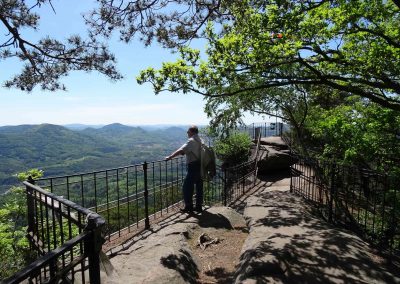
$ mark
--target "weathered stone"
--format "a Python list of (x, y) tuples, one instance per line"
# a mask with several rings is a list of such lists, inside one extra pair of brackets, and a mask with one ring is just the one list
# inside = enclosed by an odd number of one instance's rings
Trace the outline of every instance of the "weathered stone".
[(258, 163), (258, 172), (261, 174), (266, 174), (272, 171), (277, 171), (288, 170), (297, 160), (291, 156), (289, 150), (278, 150), (274, 147), (270, 146), (261, 145), (259, 154)]
[[(287, 144), (286, 143), (281, 137), (277, 136), (272, 136), (268, 137), (264, 137), (260, 139), (260, 143), (261, 145), (265, 145), (272, 146), (280, 150), (282, 150), (289, 149)], [(257, 143), (257, 141), (254, 141), (254, 143)]]
[(199, 262), (192, 252), (188, 243), (188, 238), (192, 236), (192, 231), (204, 227), (208, 227), (228, 229), (238, 229), (247, 228), (245, 221), (242, 216), (231, 208), (227, 207), (214, 207), (206, 209), (202, 214), (195, 217), (183, 218), (170, 222), (167, 221), (163, 224), (152, 227), (153, 233), (144, 238), (139, 240), (126, 249), (121, 251), (118, 255), (110, 260), (115, 269), (112, 275), (103, 275), (102, 283), (114, 284), (119, 283), (138, 283), (165, 284), (196, 283), (199, 271)]
[[(233, 282), (239, 284), (270, 283), (400, 283), (400, 279), (395, 271), (389, 271), (377, 257), (367, 243), (352, 233), (334, 227), (309, 213), (307, 203), (289, 192), (289, 179), (283, 179), (270, 182), (267, 186), (246, 199), (246, 204), (243, 213), (249, 227), (249, 234), (242, 248), (240, 260)], [(207, 226), (213, 228), (245, 228), (245, 222), (241, 215), (226, 207), (211, 207), (195, 218), (185, 216), (153, 228), (153, 233), (138, 241), (111, 260), (116, 269), (115, 273), (102, 282), (111, 284), (122, 283), (197, 283), (198, 262), (188, 245), (187, 238), (198, 227), (203, 229)]]
[(246, 222), (245, 221), (242, 215), (237, 212), (233, 209), (229, 207), (212, 207), (207, 210), (209, 213), (219, 215), (224, 217), (230, 225), (232, 229), (242, 229), (247, 228)]
[(308, 206), (302, 199), (291, 194), (287, 185), (287, 191), (270, 189), (274, 187), (267, 188), (248, 199), (244, 212), (244, 216), (250, 227), (249, 235), (243, 246), (239, 264), (235, 276), (235, 283), (239, 284), (246, 283), (400, 283), (400, 278), (392, 274), (380, 263), (375, 260), (373, 251), (369, 248), (368, 244), (355, 235), (334, 227), (320, 219), (313, 216), (307, 211)]

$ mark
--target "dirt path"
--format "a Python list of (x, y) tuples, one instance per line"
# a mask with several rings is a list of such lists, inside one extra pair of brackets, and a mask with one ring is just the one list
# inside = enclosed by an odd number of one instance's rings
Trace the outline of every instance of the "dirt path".
[[(227, 229), (202, 228), (194, 231), (191, 238), (188, 241), (194, 256), (197, 257), (198, 261), (199, 274), (198, 283), (204, 284), (219, 283), (233, 283), (234, 281), (233, 275), (238, 264), (241, 251), (244, 242), (248, 235), (247, 231)], [(209, 245), (204, 249), (198, 245), (198, 238), (204, 233), (213, 238), (218, 238), (218, 243)]]

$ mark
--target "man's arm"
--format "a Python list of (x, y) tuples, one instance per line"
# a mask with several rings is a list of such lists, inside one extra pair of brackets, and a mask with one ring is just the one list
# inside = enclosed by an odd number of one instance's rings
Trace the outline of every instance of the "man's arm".
[(179, 155), (184, 155), (184, 151), (181, 149), (179, 149), (177, 150), (170, 155), (166, 157), (165, 156), (165, 160), (169, 160)]

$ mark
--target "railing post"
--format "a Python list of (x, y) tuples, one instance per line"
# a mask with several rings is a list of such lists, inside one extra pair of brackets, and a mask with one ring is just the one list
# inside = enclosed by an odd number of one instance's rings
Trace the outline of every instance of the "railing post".
[(150, 227), (149, 217), (148, 202), (148, 179), (147, 175), (148, 163), (146, 162), (143, 163), (144, 181), (144, 193), (145, 211), (145, 229), (149, 229)]
[(259, 139), (257, 138), (261, 137), (261, 127), (256, 127), (255, 130), (254, 134), (255, 133), (254, 139)]
[(223, 169), (223, 181), (224, 187), (223, 185), (224, 199), (224, 206), (227, 206), (227, 170), (225, 169)]
[[(294, 164), (290, 165), (290, 193), (293, 193), (294, 191), (293, 186), (294, 188), (293, 184), (294, 172)], [(291, 156), (292, 158), (292, 155)]]
[(105, 222), (101, 217), (96, 214), (98, 216), (93, 216), (92, 217), (90, 213), (87, 217), (87, 224), (84, 230), (90, 233), (90, 237), (86, 238), (84, 242), (85, 252), (88, 258), (89, 273), (90, 283), (93, 284), (101, 284), (100, 271), (100, 254), (104, 240), (102, 236), (102, 227), (104, 226)]
[(335, 177), (336, 165), (337, 164), (333, 163), (330, 168), (331, 170), (331, 175), (330, 180), (331, 178), (330, 187), (330, 197), (329, 204), (328, 221), (331, 222), (332, 222), (333, 218), (333, 204), (335, 193), (336, 188), (335, 183)]
[[(33, 189), (28, 186), (26, 186), (27, 202), (27, 216), (28, 222), (27, 233), (32, 232), (33, 235), (35, 232), (35, 211), (33, 195)], [(34, 184), (35, 182), (31, 176), (29, 176), (27, 180), (30, 184)]]

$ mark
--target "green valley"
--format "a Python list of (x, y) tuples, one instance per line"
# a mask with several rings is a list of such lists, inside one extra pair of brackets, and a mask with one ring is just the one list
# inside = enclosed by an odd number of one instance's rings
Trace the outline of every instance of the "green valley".
[(0, 127), (0, 193), (3, 193), (18, 182), (15, 174), (33, 168), (38, 168), (44, 171), (45, 176), (66, 175), (105, 169), (161, 159), (186, 140), (186, 127), (167, 127), (151, 129), (123, 125), (116, 123), (97, 128), (70, 129), (62, 126), (49, 124), (9, 126)]

